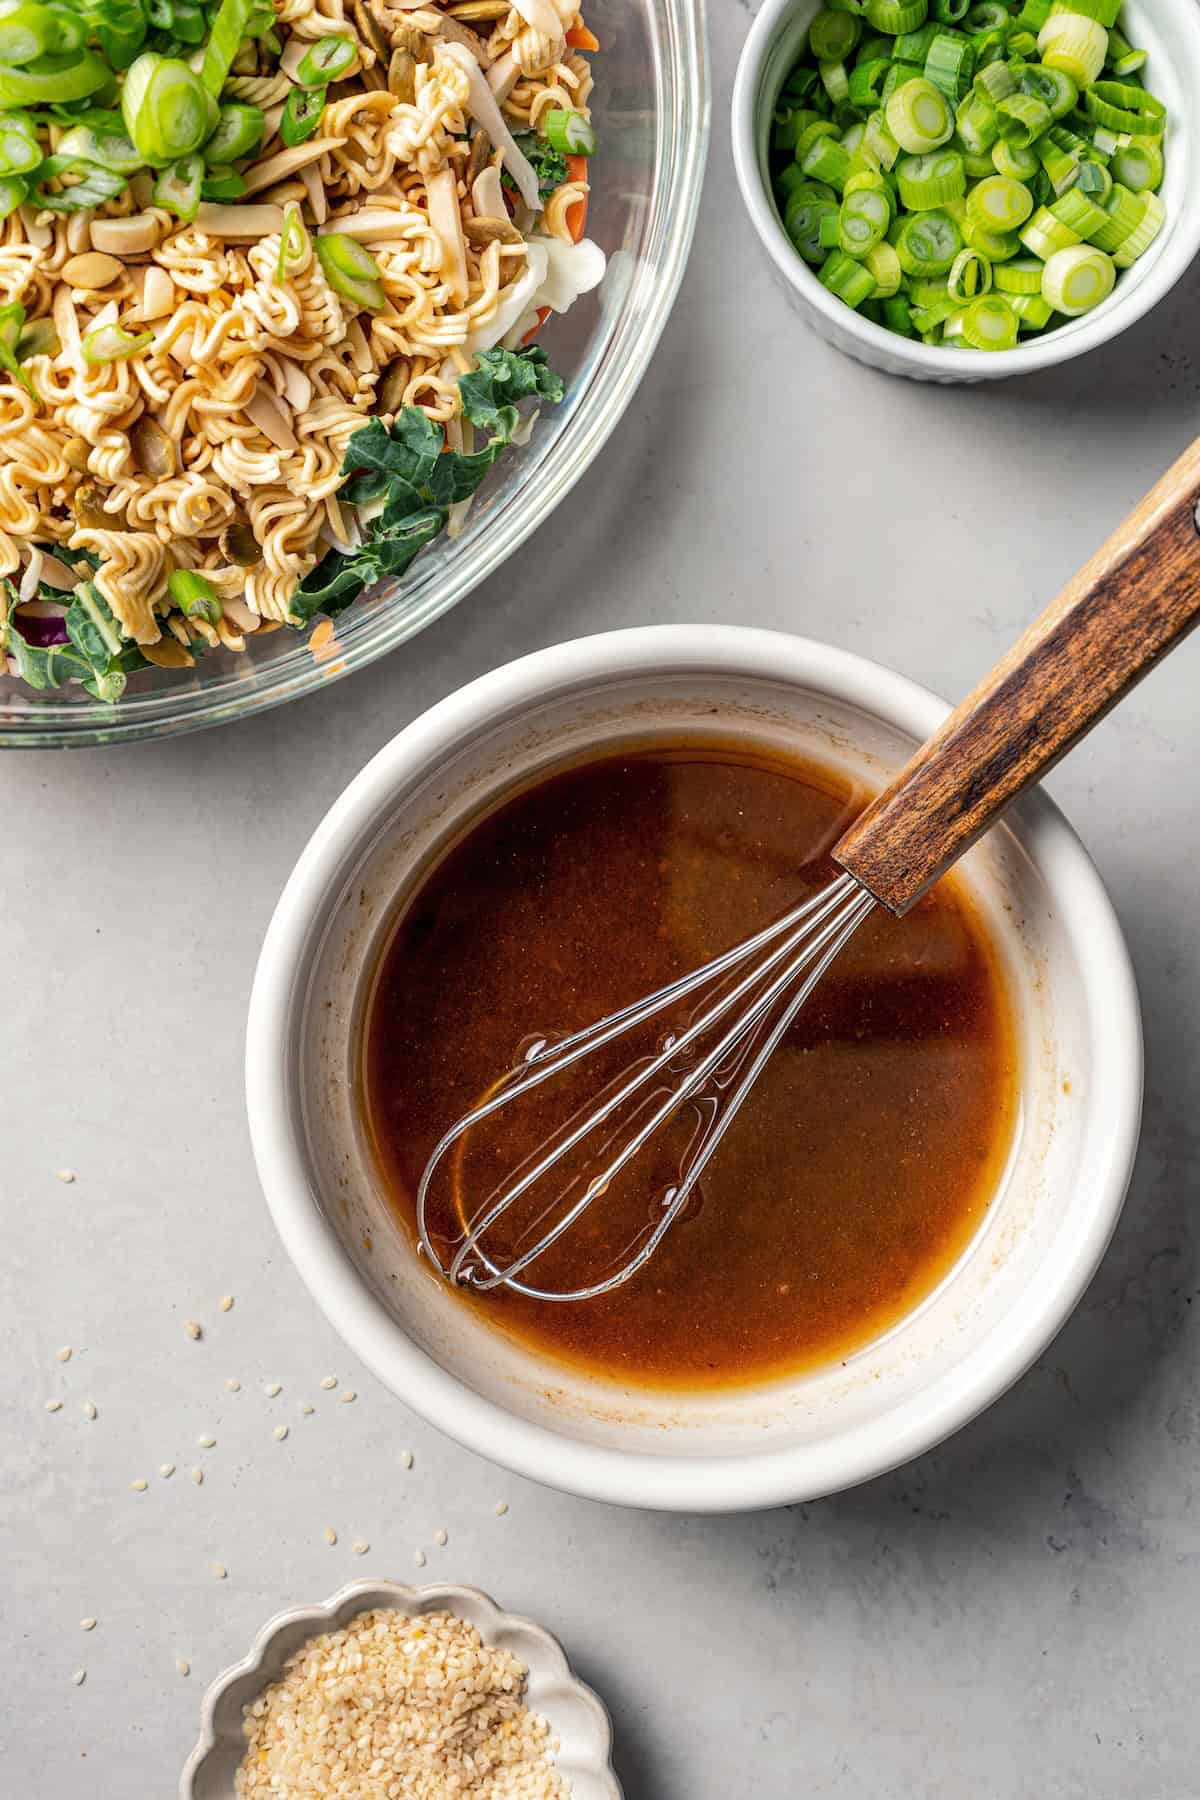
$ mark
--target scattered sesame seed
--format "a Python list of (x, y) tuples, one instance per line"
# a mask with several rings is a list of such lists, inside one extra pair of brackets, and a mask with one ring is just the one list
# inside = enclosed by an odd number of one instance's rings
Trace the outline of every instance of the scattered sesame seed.
[(327, 1526), (324, 1531), (323, 1535), (326, 1543), (331, 1546), (337, 1545), (337, 1535), (336, 1531), (333, 1527)]
[(214, 1577), (219, 1580), (223, 1580), (227, 1578), (228, 1571), (224, 1565), (218, 1562), (214, 1562), (211, 1566), (211, 1571)]
[(497, 1517), (502, 1517), (508, 1513), (509, 1507), (506, 1501), (501, 1500), (496, 1502), (494, 1510)]
[(45, 1410), (50, 1413), (55, 1413), (61, 1410), (63, 1404), (61, 1400), (57, 1399), (50, 1399), (45, 1402)]
[(189, 1338), (194, 1341), (199, 1340), (202, 1336), (202, 1327), (198, 1321), (194, 1320), (186, 1320), (184, 1323), (184, 1329)]
[(335, 1389), (338, 1385), (338, 1378), (333, 1375), (328, 1375), (321, 1380), (320, 1385), (322, 1389), (329, 1391)]
[(414, 1561), (417, 1567), (425, 1567), (427, 1558), (424, 1551), (419, 1549), (414, 1552)]
[(445, 1528), (438, 1527), (433, 1534), (433, 1541), (440, 1547), (445, 1547), (448, 1542), (448, 1534)]
[(402, 1466), (406, 1469), (411, 1469), (413, 1466), (414, 1458), (412, 1450), (405, 1449), (401, 1453), (400, 1459)]
[(236, 1378), (231, 1377), (226, 1379), (224, 1384), (227, 1391), (234, 1393), (240, 1391), (241, 1385), (240, 1381)]
[(98, 1410), (95, 1404), (90, 1400), (86, 1400), (82, 1403), (81, 1410), (86, 1418), (94, 1421), (98, 1416)]
[(213, 1449), (216, 1445), (216, 1439), (209, 1434), (205, 1434), (198, 1438), (197, 1443), (199, 1448), (206, 1449)]
[(370, 1546), (368, 1542), (364, 1540), (358, 1540), (353, 1543), (352, 1548), (354, 1554), (358, 1556), (365, 1555), (369, 1550)]
[(81, 1668), (74, 1671), (72, 1678), (74, 1685), (79, 1686), (83, 1685), (86, 1679), (86, 1670)]
[(139, 1477), (130, 1482), (130, 1486), (133, 1491), (141, 1493), (146, 1491), (148, 1487), (147, 1479)]
[(176, 1669), (180, 1676), (187, 1677), (190, 1673), (190, 1662), (179, 1656), (176, 1660)]
[(282, 1384), (278, 1382), (271, 1382), (264, 1385), (263, 1391), (269, 1397), (277, 1397), (282, 1391)]
[(234, 1306), (234, 1297), (231, 1295), (224, 1295), (219, 1302), (221, 1312), (229, 1313)]
[(202, 1485), (204, 1478), (203, 1470), (199, 1467), (193, 1467), (191, 1470), (191, 1479), (197, 1486)]
[(356, 1400), (357, 1396), (355, 1391), (351, 1389), (345, 1389), (340, 1396), (341, 1403), (352, 1403)]
[(281, 1442), (286, 1439), (289, 1434), (289, 1427), (285, 1424), (278, 1424), (273, 1431), (273, 1436), (276, 1440)]
[(160, 1478), (169, 1479), (175, 1472), (176, 1465), (172, 1463), (162, 1463), (159, 1468)]
[(299, 1410), (303, 1416), (309, 1416), (313, 1415), (315, 1409), (310, 1403), (305, 1403), (300, 1406)]
[(90, 1632), (96, 1628), (98, 1622), (95, 1617), (88, 1617), (81, 1619), (80, 1624), (81, 1629), (86, 1632)]
[(70, 1361), (73, 1353), (72, 1347), (68, 1345), (60, 1348), (56, 1353), (57, 1360), (61, 1363), (66, 1363)]
[(56, 1171), (58, 1179), (65, 1184), (72, 1184), (76, 1179), (76, 1175), (74, 1171), (68, 1168), (64, 1168)]

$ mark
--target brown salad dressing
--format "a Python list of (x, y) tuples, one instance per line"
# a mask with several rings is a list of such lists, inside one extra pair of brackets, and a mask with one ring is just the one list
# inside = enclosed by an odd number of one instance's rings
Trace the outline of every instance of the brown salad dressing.
[[(704, 1389), (767, 1380), (845, 1356), (877, 1337), (933, 1289), (977, 1229), (1007, 1157), (1016, 1103), (1016, 1059), (1009, 1003), (992, 950), (962, 884), (949, 877), (902, 922), (873, 915), (851, 941), (786, 1035), (687, 1206), (646, 1268), (610, 1295), (564, 1306), (500, 1291), (462, 1299), (521, 1342), (588, 1372), (635, 1385)], [(442, 1131), (477, 1102), (536, 1036), (566, 1035), (686, 972), (780, 915), (836, 873), (827, 852), (867, 796), (825, 767), (700, 741), (610, 755), (562, 771), (499, 803), (442, 856), (407, 903), (379, 965), (363, 1035), (364, 1114), (394, 1206), (412, 1231), (416, 1182)], [(434, 1192), (431, 1214), (438, 1245), (460, 1233), (456, 1193), (478, 1205), (565, 1115), (662, 1038), (662, 1019), (650, 1040), (588, 1061), (582, 1085), (554, 1081), (467, 1139)], [(695, 1124), (694, 1114), (591, 1206), (587, 1219), (529, 1273), (547, 1287), (591, 1283), (660, 1203)]]

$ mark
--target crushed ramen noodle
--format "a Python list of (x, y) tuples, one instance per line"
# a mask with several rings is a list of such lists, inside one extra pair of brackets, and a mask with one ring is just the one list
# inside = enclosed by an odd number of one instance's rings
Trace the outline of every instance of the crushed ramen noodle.
[(534, 412), (563, 393), (532, 336), (550, 311), (562, 312), (603, 276), (604, 254), (586, 237), (592, 37), (572, 0), (218, 0), (96, 0), (70, 31), (71, 6), (34, 6), (70, 97), (56, 104), (37, 59), (22, 66), (0, 12), (0, 109), (0, 193), (0, 656), (0, 671), (43, 689), (76, 680), (101, 701), (118, 700), (133, 669), (188, 667), (207, 650), (243, 650), (248, 636), (336, 612), (381, 578), (395, 577), (442, 530), (457, 534), (473, 490), (506, 444), (522, 440)]

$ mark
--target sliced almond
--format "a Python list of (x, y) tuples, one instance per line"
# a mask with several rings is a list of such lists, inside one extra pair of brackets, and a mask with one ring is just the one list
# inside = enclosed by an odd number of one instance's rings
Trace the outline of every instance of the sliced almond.
[(141, 316), (144, 320), (153, 321), (169, 316), (173, 312), (176, 302), (176, 292), (174, 283), (167, 271), (157, 265), (151, 265), (146, 270), (143, 284), (140, 307)]
[[(199, 233), (232, 241), (258, 241), (283, 229), (283, 209), (270, 205), (259, 205), (202, 203), (197, 213), (195, 227)], [(345, 140), (333, 140), (339, 144)]]
[(495, 241), (523, 245), (524, 239), (507, 216), (500, 218), (484, 216), (470, 218), (464, 221), (464, 229), (469, 242), (484, 246)]
[(91, 241), (95, 251), (119, 257), (143, 253), (154, 248), (163, 236), (162, 221), (151, 212), (140, 212), (121, 218), (92, 218)]
[(509, 0), (461, 0), (461, 3), (453, 5), (449, 8), (449, 16), (465, 24), (470, 24), (492, 22), (506, 17), (511, 9)]
[(97, 250), (92, 250), (70, 257), (63, 265), (62, 276), (72, 286), (83, 289), (98, 290), (108, 286), (118, 279), (123, 273), (122, 263), (114, 256)]
[[(344, 136), (314, 137), (302, 144), (287, 148), (244, 171), (247, 195), (257, 193), (293, 176), (303, 167), (318, 160), (328, 152), (343, 145), (346, 141)], [(236, 214), (240, 212), (259, 210), (254, 208), (246, 208), (240, 204), (213, 210)], [(199, 219), (206, 209), (202, 206), (196, 223), (203, 229)]]
[(179, 642), (172, 638), (165, 638), (156, 643), (139, 645), (141, 653), (149, 662), (161, 668), (172, 669), (192, 667), (195, 659)]
[(267, 387), (259, 386), (243, 409), (247, 417), (251, 419), (271, 442), (280, 448), (289, 451), (295, 450), (298, 446), (291, 422), (280, 403)]

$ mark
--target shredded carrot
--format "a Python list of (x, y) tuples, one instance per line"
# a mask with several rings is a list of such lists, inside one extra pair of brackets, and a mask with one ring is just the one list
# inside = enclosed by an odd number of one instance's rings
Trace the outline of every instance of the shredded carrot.
[(566, 42), (570, 47), (586, 51), (597, 52), (600, 48), (600, 42), (591, 31), (584, 25), (580, 24), (570, 29), (566, 34)]
[[(589, 197), (585, 194), (569, 208), (566, 214), (566, 222), (574, 242), (578, 243), (584, 235)], [(588, 177), (588, 159), (581, 155), (569, 155), (566, 159), (568, 171), (568, 181), (573, 182), (586, 182)]]
[(523, 345), (532, 342), (537, 335), (548, 316), (551, 309), (545, 305), (538, 309), (537, 323), (525, 334), (521, 341)]

